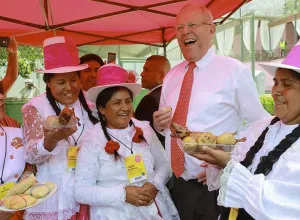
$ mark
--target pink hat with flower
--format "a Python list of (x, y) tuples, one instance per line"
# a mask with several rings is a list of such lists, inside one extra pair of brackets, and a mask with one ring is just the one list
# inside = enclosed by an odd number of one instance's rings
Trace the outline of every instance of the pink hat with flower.
[(290, 69), (300, 73), (300, 41), (298, 41), (298, 42), (291, 50), (285, 59), (280, 63), (272, 62), (259, 64), (262, 68), (266, 70), (270, 75), (274, 76), (278, 68)]
[(42, 73), (63, 73), (79, 71), (88, 68), (87, 64), (80, 64), (79, 54), (76, 45), (72, 39), (64, 36), (60, 36), (58, 37), (54, 37), (46, 39), (43, 44), (44, 58), (44, 62), (45, 70), (37, 70), (37, 72)]
[(108, 88), (117, 86), (124, 87), (128, 88), (133, 94), (134, 96), (138, 94), (141, 90), (141, 85), (129, 80), (130, 79), (129, 74), (127, 71), (118, 65), (114, 64), (107, 64), (99, 68), (97, 73), (96, 86), (89, 89), (86, 94), (87, 99), (96, 104), (96, 100), (99, 93)]

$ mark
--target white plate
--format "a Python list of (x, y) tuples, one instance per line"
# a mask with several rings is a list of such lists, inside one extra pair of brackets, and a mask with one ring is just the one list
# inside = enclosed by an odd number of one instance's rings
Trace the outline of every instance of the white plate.
[(217, 144), (207, 144), (189, 143), (185, 142), (184, 145), (181, 139), (177, 139), (179, 140), (177, 142), (182, 151), (186, 152), (188, 154), (199, 153), (203, 153), (203, 146), (206, 146), (214, 149), (221, 150), (227, 152), (231, 152), (234, 148), (235, 145), (231, 145)]
[[(9, 212), (14, 212), (27, 209), (35, 206), (40, 204), (46, 200), (54, 194), (57, 190), (57, 186), (54, 182), (54, 188), (43, 198), (37, 199), (35, 203), (29, 206), (25, 207), (24, 208), (15, 210), (16, 209), (9, 209), (3, 206), (0, 206), (0, 210), (2, 211)], [(42, 184), (41, 182), (40, 184)]]

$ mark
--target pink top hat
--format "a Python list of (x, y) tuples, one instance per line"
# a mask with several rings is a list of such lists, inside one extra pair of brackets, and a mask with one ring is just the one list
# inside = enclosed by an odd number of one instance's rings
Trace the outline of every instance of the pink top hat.
[(74, 42), (72, 39), (62, 36), (54, 37), (46, 39), (43, 44), (44, 56), (44, 62), (45, 70), (37, 70), (37, 72), (42, 73), (62, 73), (79, 71), (88, 68), (88, 64), (81, 64), (80, 66), (80, 61), (78, 51)]
[(277, 69), (280, 68), (295, 70), (296, 72), (300, 73), (300, 46), (299, 41), (291, 50), (289, 54), (287, 56), (282, 62), (283, 63), (277, 63), (273, 62), (269, 63), (266, 63), (258, 64), (267, 71), (270, 75), (274, 76)]
[(89, 89), (86, 94), (87, 99), (94, 103), (96, 103), (96, 101), (98, 94), (102, 92), (103, 90), (108, 88), (113, 87), (119, 86), (128, 88), (134, 95), (134, 96), (138, 94), (139, 93), (141, 89), (141, 85), (140, 85), (136, 83), (132, 83), (128, 81), (128, 77), (129, 75), (127, 71), (121, 67), (115, 64), (107, 64), (99, 68), (97, 73), (97, 77), (96, 84), (98, 86)]

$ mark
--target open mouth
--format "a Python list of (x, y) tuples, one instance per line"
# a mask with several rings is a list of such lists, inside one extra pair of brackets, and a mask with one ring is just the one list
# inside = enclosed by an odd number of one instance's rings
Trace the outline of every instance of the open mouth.
[(281, 105), (286, 104), (286, 102), (282, 102), (276, 101), (273, 103), (276, 105)]
[(184, 41), (184, 45), (186, 46), (190, 46), (195, 44), (196, 42), (196, 40), (194, 39), (188, 39)]
[(72, 98), (73, 97), (73, 93), (68, 93), (66, 94), (62, 94), (67, 98)]
[(127, 118), (129, 115), (129, 113), (124, 113), (117, 115), (122, 118)]

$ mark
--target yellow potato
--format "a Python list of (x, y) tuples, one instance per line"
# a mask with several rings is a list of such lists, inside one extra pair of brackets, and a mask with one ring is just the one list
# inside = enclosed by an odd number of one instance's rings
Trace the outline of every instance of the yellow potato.
[(216, 136), (214, 135), (210, 132), (202, 132), (204, 133), (200, 133), (197, 137), (197, 143), (200, 144), (204, 144), (202, 145), (209, 144), (207, 145), (216, 144)]
[(233, 136), (236, 134), (232, 133), (225, 133), (217, 137), (217, 144), (232, 145), (236, 144), (237, 141), (235, 137)]

